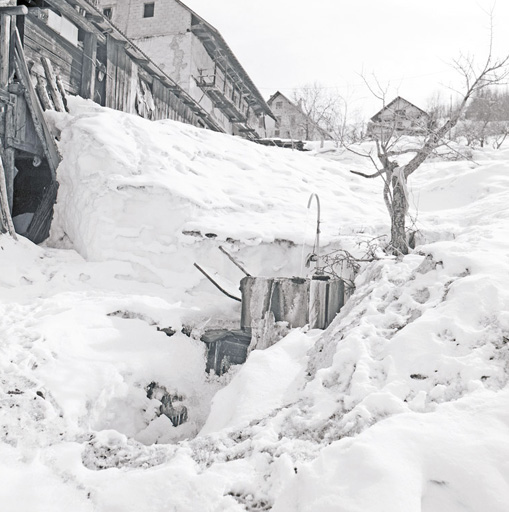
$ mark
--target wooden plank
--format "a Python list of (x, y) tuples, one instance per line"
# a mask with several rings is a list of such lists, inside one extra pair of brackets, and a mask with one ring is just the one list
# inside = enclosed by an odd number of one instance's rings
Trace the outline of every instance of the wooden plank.
[(10, 16), (4, 15), (0, 15), (0, 87), (6, 89), (8, 85), (9, 77), (9, 66), (10, 30), (11, 20)]
[(0, 6), (0, 14), (3, 15), (17, 16), (19, 15), (23, 16), (28, 14), (28, 8), (25, 6), (14, 6), (6, 7)]
[(25, 236), (33, 242), (33, 243), (38, 244), (45, 240), (49, 236), (49, 232), (53, 215), (53, 208), (56, 200), (59, 184), (54, 180), (45, 191), (40, 203), (35, 212), (31, 222), (26, 232)]
[(125, 107), (125, 112), (130, 113), (134, 113), (134, 99), (136, 94), (136, 90), (133, 86), (133, 74), (137, 75), (137, 71), (132, 69), (137, 67), (126, 54), (126, 65), (125, 88), (125, 99), (124, 103)]
[(25, 98), (33, 120), (35, 128), (43, 146), (45, 154), (47, 158), (51, 174), (53, 180), (56, 180), (56, 171), (61, 159), (54, 138), (49, 129), (45, 121), (43, 111), (31, 81), (19, 35), (16, 30), (15, 45), (16, 51), (15, 64), (18, 77), (25, 89)]
[(7, 141), (12, 142), (16, 137), (16, 122), (15, 118), (16, 110), (16, 96), (13, 94), (10, 95), (10, 103), (7, 105), (5, 119), (5, 134), (4, 134), (6, 143), (4, 152), (3, 153), (4, 175), (7, 201), (9, 212), (12, 212), (13, 202), (14, 181), (15, 169), (15, 150), (11, 145), (7, 145)]
[(2, 160), (4, 155), (0, 155), (0, 197), (1, 223), (2, 225), (9, 233), (14, 239), (17, 239), (13, 224), (8, 201), (6, 186), (6, 179), (4, 167)]
[(41, 76), (37, 74), (37, 81), (36, 90), (40, 101), (44, 110), (55, 110), (54, 105), (49, 95), (48, 91), (46, 87), (46, 80)]
[(45, 72), (48, 88), (51, 95), (52, 100), (56, 110), (60, 112), (65, 112), (65, 108), (62, 99), (56, 80), (56, 76), (51, 63), (47, 57), (42, 57), (41, 59)]
[(106, 81), (106, 89), (105, 106), (111, 108), (116, 108), (115, 103), (115, 99), (117, 75), (117, 47), (113, 38), (108, 34), (106, 48), (107, 46), (107, 66), (105, 79)]
[(58, 89), (61, 95), (61, 96), (64, 106), (66, 112), (69, 112), (67, 100), (67, 94), (62, 80), (60, 76), (61, 75), (57, 75), (56, 80)]
[(83, 46), (83, 59), (82, 74), (80, 95), (86, 99), (94, 99), (96, 71), (97, 45), (97, 34), (86, 33), (84, 37)]
[(81, 86), (82, 73), (83, 51), (66, 40), (34, 16), (30, 15), (25, 18), (25, 31), (24, 48), (26, 59), (32, 63), (31, 74), (45, 74), (40, 59), (42, 57), (48, 57), (52, 63), (53, 67), (58, 68), (58, 72), (66, 86), (66, 90), (71, 94), (79, 95)]
[(16, 93), (16, 103), (15, 138), (12, 140), (7, 140), (7, 144), (16, 149), (42, 157), (44, 156), (44, 154), (42, 146), (36, 131), (22, 91)]
[(116, 88), (117, 92), (116, 97), (116, 109), (125, 112), (125, 93), (126, 71), (126, 56), (125, 51), (122, 45), (115, 43), (117, 47), (117, 81)]

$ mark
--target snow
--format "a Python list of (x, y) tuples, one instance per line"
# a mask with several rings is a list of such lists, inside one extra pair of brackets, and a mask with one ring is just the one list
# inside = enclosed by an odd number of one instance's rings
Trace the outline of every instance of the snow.
[[(266, 351), (253, 351), (244, 365), (233, 367), (222, 377), (205, 374), (205, 348), (199, 337), (205, 328), (239, 328), (240, 304), (224, 296), (193, 266), (195, 262), (237, 284), (244, 275), (218, 249), (222, 244), (255, 276), (300, 276), (311, 271), (301, 263), (312, 248), (316, 226), (316, 209), (306, 209), (311, 192), (320, 194), (323, 252), (339, 248), (360, 252), (359, 244), (389, 231), (379, 182), (350, 174), (350, 169), (371, 173), (369, 162), (351, 153), (317, 148), (306, 153), (264, 146), (169, 121), (152, 123), (73, 98), (71, 114), (50, 113), (49, 120), (60, 136), (59, 195), (50, 239), (41, 246), (0, 234), (0, 497), (3, 511), (244, 511), (342, 511), (505, 512), (509, 505), (509, 272), (509, 148), (476, 150), (471, 161), (434, 158), (410, 177), (411, 216), (415, 220), (417, 248), (400, 261), (388, 257), (363, 265), (351, 297), (327, 331), (296, 329)], [(158, 416), (159, 400), (147, 398), (146, 387), (153, 381), (163, 386), (188, 409), (189, 421), (175, 428), (166, 416)]]

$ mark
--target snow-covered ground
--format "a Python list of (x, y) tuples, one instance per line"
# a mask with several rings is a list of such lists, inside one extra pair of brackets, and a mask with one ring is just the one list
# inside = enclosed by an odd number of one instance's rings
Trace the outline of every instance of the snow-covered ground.
[[(297, 329), (266, 351), (253, 351), (245, 364), (220, 377), (205, 375), (205, 347), (198, 337), (205, 327), (239, 326), (240, 305), (222, 295), (193, 266), (194, 261), (212, 269), (236, 285), (243, 275), (218, 248), (223, 245), (255, 275), (301, 276), (311, 271), (302, 265), (314, 242), (316, 207), (306, 208), (311, 192), (320, 195), (323, 251), (340, 248), (361, 251), (357, 244), (387, 233), (388, 223), (379, 182), (350, 174), (351, 169), (370, 172), (369, 162), (353, 154), (317, 150), (306, 153), (267, 147), (169, 121), (154, 123), (75, 100), (71, 115), (53, 114), (50, 122), (61, 133), (60, 148), (64, 158), (58, 172), (60, 187), (51, 237), (42, 247), (0, 235), (0, 500), (2, 512), (20, 511), (177, 512), (214, 511), (507, 512), (509, 500), (509, 149), (476, 151), (475, 162), (432, 160), (411, 176), (411, 191), (418, 247), (400, 262), (388, 257), (363, 265), (350, 300), (326, 331)], [(154, 380), (180, 398), (190, 414), (187, 422), (175, 428), (167, 417), (157, 415), (159, 401), (147, 398), (146, 388)], [(175, 330), (170, 338), (162, 329)]]

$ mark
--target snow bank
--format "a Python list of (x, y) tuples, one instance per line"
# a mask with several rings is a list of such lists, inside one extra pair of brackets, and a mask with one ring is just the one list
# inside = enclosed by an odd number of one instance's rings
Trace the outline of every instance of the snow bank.
[[(102, 261), (110, 259), (130, 262), (139, 270), (139, 278), (174, 287), (183, 271), (196, 284), (200, 274), (189, 272), (189, 257), (198, 255), (219, 265), (224, 257), (216, 253), (218, 244), (230, 243), (233, 250), (241, 252), (254, 273), (269, 275), (282, 271), (289, 276), (301, 272), (302, 244), (313, 245), (316, 213), (307, 209), (310, 193), (318, 192), (322, 205), (322, 244), (327, 245), (336, 240), (339, 232), (350, 233), (361, 230), (367, 233), (375, 233), (374, 227), (385, 227), (385, 211), (376, 185), (351, 174), (347, 166), (298, 152), (266, 147), (243, 140), (170, 121), (150, 122), (134, 116), (101, 108), (90, 102), (74, 99), (72, 103), (72, 115), (53, 114), (55, 126), (62, 131), (60, 147), (64, 157), (58, 171), (60, 190), (53, 226), (52, 243), (57, 245), (64, 235), (71, 240), (74, 248), (88, 260)], [(274, 261), (274, 246), (265, 251), (266, 244), (282, 240), (282, 262)], [(366, 201), (360, 202), (356, 193), (362, 189)], [(287, 245), (295, 249), (289, 259)]]
[[(508, 411), (509, 264), (509, 150), (476, 152), (476, 163), (431, 161), (411, 177), (412, 214), (416, 219), (418, 248), (400, 262), (390, 258), (364, 265), (351, 298), (326, 332), (295, 330), (268, 351), (252, 353), (244, 366), (233, 368), (225, 377), (206, 376), (203, 344), (180, 331), (220, 323), (235, 325), (240, 315), (237, 304), (221, 296), (191, 265), (197, 260), (237, 283), (240, 273), (216, 248), (223, 243), (255, 274), (297, 275), (314, 236), (314, 212), (306, 209), (309, 193), (318, 191), (322, 202), (323, 238), (330, 246), (346, 246), (388, 230), (379, 183), (350, 175), (348, 169), (370, 170), (351, 153), (301, 153), (261, 146), (171, 122), (150, 123), (77, 100), (72, 115), (53, 114), (52, 123), (60, 129), (64, 159), (58, 173), (61, 184), (51, 242), (42, 247), (0, 235), (0, 469), (2, 510), (61, 511), (261, 511), (444, 511), (506, 512), (509, 501), (509, 415)], [(157, 417), (158, 400), (148, 399), (145, 388), (155, 380), (180, 398), (189, 411), (189, 422), (174, 428), (166, 417)]]

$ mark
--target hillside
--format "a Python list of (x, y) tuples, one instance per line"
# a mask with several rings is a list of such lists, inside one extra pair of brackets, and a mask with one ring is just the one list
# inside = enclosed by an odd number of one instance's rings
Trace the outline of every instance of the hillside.
[[(352, 175), (350, 169), (369, 171), (369, 162), (351, 153), (317, 150), (304, 153), (266, 147), (170, 121), (152, 122), (74, 99), (71, 114), (51, 113), (50, 122), (60, 135), (59, 195), (50, 239), (41, 246), (0, 235), (0, 416), (0, 497), (3, 511), (120, 511), (344, 511), (505, 512), (509, 503), (509, 272), (509, 149), (476, 151), (473, 161), (430, 161), (411, 178), (412, 213), (418, 229), (416, 250), (401, 261), (385, 257), (362, 266), (349, 301), (326, 331), (296, 329), (269, 350), (252, 352), (245, 364), (220, 377), (205, 375), (205, 348), (198, 335), (207, 327), (239, 325), (240, 305), (221, 294), (193, 266), (194, 261), (208, 266), (236, 285), (243, 274), (217, 249), (223, 245), (256, 276), (303, 276), (311, 271), (302, 264), (313, 245), (317, 210), (306, 208), (311, 192), (320, 195), (323, 252), (341, 248), (360, 254), (364, 243), (387, 233), (388, 221), (381, 195), (381, 182)], [(188, 408), (188, 421), (177, 427), (156, 412), (161, 402), (147, 397), (146, 388), (152, 381), (168, 388)]]

